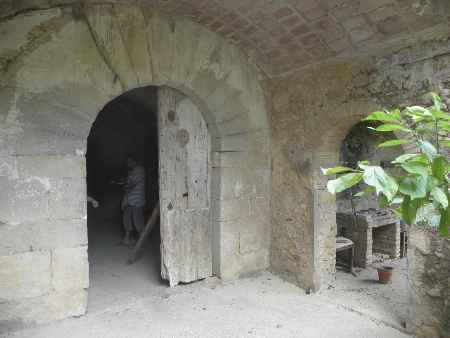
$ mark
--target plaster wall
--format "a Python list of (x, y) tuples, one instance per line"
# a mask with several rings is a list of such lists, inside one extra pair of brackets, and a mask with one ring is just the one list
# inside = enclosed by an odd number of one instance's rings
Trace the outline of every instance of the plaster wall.
[(87, 253), (85, 159), (86, 141), (91, 125), (100, 109), (112, 99), (131, 89), (148, 85), (166, 85), (176, 88), (192, 98), (202, 111), (212, 137), (212, 204), (214, 243), (214, 273), (227, 280), (269, 267), (270, 227), (270, 179), (271, 175), (269, 122), (266, 115), (264, 93), (259, 81), (259, 71), (241, 52), (217, 35), (186, 19), (166, 17), (151, 9), (126, 5), (80, 6), (33, 11), (0, 21), (2, 40), (0, 48), (0, 219), (0, 328), (6, 330), (34, 322), (40, 322), (83, 314), (86, 310), (89, 282)]
[(431, 90), (447, 94), (450, 87), (450, 42), (444, 39), (425, 43), (402, 49), (388, 57), (337, 61), (309, 67), (292, 75), (266, 81), (267, 95), (271, 98), (272, 156), (273, 164), (272, 187), (272, 233), (271, 266), (272, 270), (306, 288), (318, 289), (333, 283), (335, 270), (336, 201), (334, 197), (326, 191), (326, 178), (320, 173), (320, 168), (338, 164), (341, 143), (352, 127), (364, 116), (375, 110), (403, 104), (419, 104), (424, 102), (424, 94)]

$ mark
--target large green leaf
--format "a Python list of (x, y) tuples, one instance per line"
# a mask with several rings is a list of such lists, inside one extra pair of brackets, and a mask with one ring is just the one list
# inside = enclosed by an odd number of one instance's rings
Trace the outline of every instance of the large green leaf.
[(420, 140), (419, 143), (419, 147), (422, 151), (428, 158), (431, 162), (437, 154), (437, 151), (433, 144), (432, 144), (428, 141)]
[(446, 121), (439, 121), (438, 124), (438, 130), (449, 132), (450, 132), (450, 122)]
[(363, 121), (378, 121), (396, 123), (401, 123), (400, 116), (400, 112), (398, 111), (394, 111), (391, 113), (389, 112), (377, 111), (370, 114), (370, 115), (363, 119)]
[(441, 110), (443, 106), (442, 102), (442, 98), (437, 94), (433, 92), (430, 93), (430, 94), (432, 97), (434, 105), (434, 109), (438, 111), (440, 111)]
[(364, 197), (374, 192), (375, 192), (375, 188), (370, 186), (367, 187), (361, 191), (355, 194), (354, 193), (354, 197)]
[(400, 131), (410, 132), (411, 130), (406, 128), (401, 125), (395, 124), (383, 124), (375, 128), (369, 127), (369, 129), (372, 129), (379, 132), (386, 132), (397, 131), (402, 130)]
[(377, 166), (371, 166), (359, 165), (364, 171), (363, 179), (366, 184), (375, 188), (377, 193), (377, 194), (382, 193), (387, 197), (390, 202), (393, 199), (398, 190), (398, 185), (396, 181), (384, 171), (381, 167)]
[(428, 176), (427, 183), (427, 192), (431, 192), (432, 191), (434, 187), (439, 186), (440, 181), (434, 177), (432, 176)]
[(412, 199), (423, 198), (426, 196), (427, 190), (427, 178), (423, 176), (412, 176), (410, 177), (406, 177), (401, 180), (399, 184), (399, 190), (402, 194), (407, 195)]
[(435, 201), (442, 205), (443, 208), (448, 208), (448, 206), (449, 202), (445, 193), (440, 187), (434, 187), (431, 192), (431, 195)]
[(404, 163), (405, 162), (412, 159), (417, 157), (421, 155), (419, 154), (405, 154), (398, 156), (396, 159), (391, 162), (391, 163), (396, 164)]
[(336, 166), (338, 167), (326, 168), (321, 168), (323, 174), (326, 175), (331, 175), (355, 171), (354, 169), (346, 167), (340, 166)]
[(328, 181), (327, 186), (328, 191), (331, 193), (335, 194), (343, 191), (357, 184), (362, 180), (363, 174), (361, 173), (351, 173), (343, 175), (336, 179)]
[(447, 173), (448, 168), (448, 164), (449, 164), (446, 158), (440, 155), (434, 158), (432, 164), (432, 174), (437, 180), (442, 181)]
[(411, 141), (406, 139), (392, 139), (394, 140), (389, 140), (382, 143), (377, 146), (381, 148), (386, 147), (390, 147), (397, 146), (405, 144), (411, 143)]
[(415, 174), (423, 176), (428, 176), (430, 171), (428, 165), (421, 162), (414, 161), (410, 161), (404, 163), (400, 165), (404, 170), (411, 174)]
[(419, 207), (422, 205), (423, 201), (424, 200), (420, 199), (411, 200), (409, 196), (405, 196), (403, 202), (402, 201), (401, 212), (402, 218), (405, 223), (409, 225), (414, 224)]
[(378, 204), (379, 208), (386, 208), (389, 204), (389, 202), (387, 198), (384, 194), (380, 194), (378, 198)]
[(419, 106), (410, 106), (412, 107), (407, 107), (406, 110), (411, 114), (417, 116), (432, 116), (431, 112), (426, 108)]

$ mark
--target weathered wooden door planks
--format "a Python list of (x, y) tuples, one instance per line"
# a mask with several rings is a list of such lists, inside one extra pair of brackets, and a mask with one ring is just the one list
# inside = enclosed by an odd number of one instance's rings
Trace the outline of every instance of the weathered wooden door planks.
[(212, 276), (212, 261), (209, 180), (209, 167), (208, 163), (210, 147), (210, 141), (206, 124), (201, 113), (191, 100), (177, 91), (167, 87), (160, 87), (159, 92), (159, 109), (158, 113), (159, 133), (159, 153), (161, 224), (161, 275), (173, 286), (181, 282), (186, 283)]

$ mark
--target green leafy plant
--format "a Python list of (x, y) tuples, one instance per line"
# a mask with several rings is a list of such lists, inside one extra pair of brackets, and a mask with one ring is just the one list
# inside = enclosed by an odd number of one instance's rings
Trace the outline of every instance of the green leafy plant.
[(424, 224), (438, 228), (443, 236), (449, 236), (450, 220), (450, 203), (449, 178), (450, 166), (448, 158), (448, 151), (450, 147), (450, 114), (444, 110), (444, 105), (441, 98), (437, 94), (431, 93), (433, 105), (429, 107), (415, 106), (387, 111), (377, 111), (372, 113), (362, 121), (379, 123), (377, 127), (367, 127), (381, 133), (392, 132), (400, 133), (403, 137), (382, 142), (378, 147), (389, 147), (402, 146), (410, 150), (392, 160), (392, 166), (398, 168), (397, 175), (390, 175), (380, 166), (371, 165), (368, 161), (360, 161), (356, 168), (352, 168), (339, 166), (322, 170), (324, 175), (338, 175), (337, 178), (329, 180), (327, 186), (329, 192), (335, 194), (351, 188), (361, 183), (362, 189), (355, 196), (361, 197), (371, 193), (377, 194), (380, 207), (391, 207), (406, 224)]

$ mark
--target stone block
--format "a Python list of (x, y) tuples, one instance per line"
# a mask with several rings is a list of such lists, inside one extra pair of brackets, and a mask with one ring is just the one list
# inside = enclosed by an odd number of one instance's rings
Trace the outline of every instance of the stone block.
[(17, 174), (16, 163), (15, 157), (11, 156), (0, 156), (0, 177), (2, 177), (17, 178)]
[(270, 255), (269, 250), (264, 249), (257, 251), (253, 252), (242, 255), (240, 255), (240, 266), (241, 276), (247, 274), (258, 271), (264, 270), (268, 268), (270, 264)]
[(85, 158), (81, 156), (60, 156), (56, 155), (52, 156), (39, 155), (37, 156), (18, 156), (17, 161), (18, 173), (20, 177), (64, 178), (82, 178), (86, 176), (86, 171)]
[(39, 252), (29, 252), (20, 254), (4, 256), (0, 256), (0, 303), (3, 301), (35, 297), (42, 295), (49, 292), (51, 287), (51, 260), (49, 251), (41, 251)]
[(213, 216), (215, 220), (220, 221), (235, 221), (249, 215), (249, 209), (250, 207), (248, 199), (232, 199), (228, 200), (213, 200), (212, 206), (213, 208)]
[(240, 237), (239, 230), (242, 224), (238, 221), (228, 221), (224, 222), (220, 222), (221, 244), (221, 256), (226, 257), (237, 255), (239, 251), (239, 235)]
[(64, 249), (56, 249), (52, 250), (52, 285), (54, 289), (59, 292), (69, 290), (75, 290), (89, 287), (89, 266), (87, 252), (87, 246)]
[(87, 197), (86, 192), (86, 183), (85, 179), (80, 179), (64, 178), (62, 179), (52, 180), (49, 198), (49, 217), (52, 219), (78, 219), (86, 217), (86, 201)]
[(249, 223), (244, 223), (239, 233), (239, 254), (246, 254), (257, 251), (262, 248), (268, 247), (265, 244), (267, 236), (259, 229), (259, 224)]
[(221, 260), (221, 272), (220, 276), (223, 281), (228, 281), (237, 279), (239, 276), (241, 268), (239, 255), (229, 255), (231, 256), (222, 257)]
[(0, 187), (2, 188), (2, 192), (0, 195), (0, 223), (11, 223), (15, 224), (30, 220), (43, 219), (48, 217), (48, 197), (49, 183), (48, 181), (35, 178), (21, 179), (8, 179), (10, 178), (0, 176)]
[(19, 329), (31, 324), (39, 324), (74, 316), (79, 316), (85, 314), (87, 305), (87, 290), (81, 289), (77, 290), (73, 290), (57, 293), (53, 292), (46, 295), (37, 297), (5, 302), (1, 304), (0, 309), (0, 333), (4, 333), (13, 330)]
[(11, 254), (37, 250), (47, 250), (55, 248), (67, 248), (87, 245), (87, 229), (86, 220), (78, 219), (80, 220), (45, 220), (38, 222), (29, 222), (15, 225), (7, 224), (0, 226), (0, 238), (2, 238), (0, 245), (0, 255), (11, 255)]
[(212, 171), (218, 171), (217, 175), (220, 180), (220, 189), (213, 192), (213, 198), (220, 199), (234, 199), (247, 198), (251, 195), (252, 191), (251, 177), (250, 174), (252, 172), (244, 168), (222, 167), (215, 167)]

